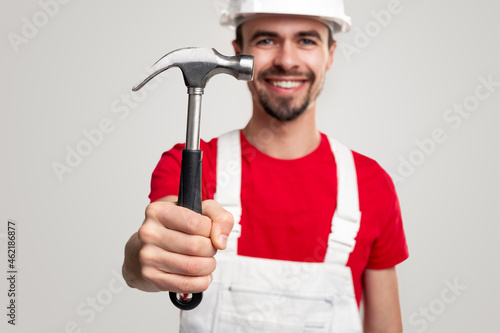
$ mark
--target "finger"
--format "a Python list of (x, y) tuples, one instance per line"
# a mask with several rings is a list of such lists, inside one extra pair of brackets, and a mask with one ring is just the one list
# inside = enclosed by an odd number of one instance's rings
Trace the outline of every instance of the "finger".
[(234, 219), (232, 214), (223, 208), (220, 204), (213, 200), (207, 200), (202, 203), (202, 208), (204, 215), (208, 216), (212, 221), (212, 227), (210, 237), (215, 248), (220, 249), (225, 249), (227, 244), (227, 240), (230, 233), (233, 227), (234, 223)]
[(205, 291), (209, 286), (213, 278), (211, 274), (207, 276), (183, 276), (164, 272), (153, 267), (148, 267), (142, 269), (143, 278), (152, 283), (161, 291), (169, 291), (177, 293), (196, 293)]
[(213, 257), (217, 251), (212, 244), (211, 239), (203, 236), (193, 235), (178, 231), (165, 228), (164, 226), (156, 223), (152, 223), (146, 222), (139, 230), (139, 238), (143, 244), (151, 244), (157, 246), (162, 249), (168, 251), (188, 255), (204, 257)]
[(169, 202), (156, 202), (149, 204), (146, 210), (146, 218), (150, 217), (159, 222), (167, 228), (194, 235), (209, 237), (212, 224), (209, 218), (183, 207), (181, 207)]
[(190, 276), (207, 276), (215, 270), (216, 266), (216, 260), (212, 257), (200, 257), (168, 252), (154, 245), (148, 245), (143, 247), (139, 253), (139, 259), (143, 267), (153, 267), (166, 273), (176, 274)]

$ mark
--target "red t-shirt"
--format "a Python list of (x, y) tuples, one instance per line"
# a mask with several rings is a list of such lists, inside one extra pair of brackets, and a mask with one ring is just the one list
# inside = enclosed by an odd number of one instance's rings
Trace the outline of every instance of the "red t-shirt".
[[(242, 178), (241, 191), (242, 213), (241, 222), (242, 232), (238, 242), (238, 255), (283, 260), (317, 262), (324, 261), (328, 236), (331, 231), (331, 219), (336, 208), (337, 182), (335, 161), (326, 135), (322, 134), (320, 145), (310, 154), (302, 158), (291, 160), (280, 160), (265, 155), (249, 143), (241, 133), (242, 159)], [(355, 152), (353, 152), (357, 175), (361, 216), (361, 222), (354, 249), (349, 258), (347, 265), (351, 268), (356, 298), (359, 306), (362, 294), (362, 275), (365, 269), (386, 269), (396, 265), (408, 258), (408, 252), (397, 195), (391, 177), (373, 160)], [(179, 144), (164, 153), (152, 175), (150, 200), (155, 201), (165, 196), (178, 194), (181, 154), (184, 144)], [(216, 188), (216, 175), (217, 137), (208, 142), (201, 141), (200, 147), (203, 151), (202, 186), (202, 199), (213, 199)]]

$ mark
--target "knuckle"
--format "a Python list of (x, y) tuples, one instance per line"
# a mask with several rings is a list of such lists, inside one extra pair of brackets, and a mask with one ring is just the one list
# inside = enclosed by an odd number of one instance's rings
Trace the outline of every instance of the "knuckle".
[(159, 203), (157, 202), (153, 202), (149, 204), (148, 204), (145, 210), (145, 212), (146, 218), (151, 217), (155, 217), (158, 210)]
[(203, 291), (207, 289), (210, 285), (210, 281), (208, 277), (209, 276), (203, 276), (203, 278), (201, 279), (199, 279), (200, 287)]
[(149, 246), (144, 246), (139, 252), (139, 260), (143, 267), (147, 267), (149, 263), (151, 263), (153, 260), (154, 256)]
[(199, 289), (203, 291), (207, 290), (210, 284), (209, 281), (208, 277), (204, 277), (206, 278), (200, 280), (198, 289)]
[(205, 291), (209, 286), (209, 282), (207, 277), (203, 276), (204, 277), (195, 277), (185, 278), (180, 281), (179, 285), (179, 289), (183, 291), (184, 292), (188, 292), (193, 293)]
[(186, 253), (193, 255), (198, 255), (201, 253), (202, 249), (202, 247), (196, 239), (189, 238), (189, 240), (185, 243), (186, 249), (185, 247)]
[(199, 274), (201, 270), (200, 265), (198, 258), (190, 257), (188, 257), (186, 261), (184, 267), (184, 272), (185, 270), (186, 274), (193, 275), (197, 275)]
[(148, 281), (155, 286), (160, 290), (168, 290), (170, 289), (170, 285), (167, 280), (161, 276), (160, 272), (155, 269), (151, 267), (146, 267), (142, 269), (141, 273), (144, 280)]
[(193, 254), (194, 255), (202, 255), (206, 252), (205, 247), (206, 246), (203, 241), (203, 240), (198, 237), (191, 237), (187, 243), (186, 242), (187, 250), (188, 252)]
[(168, 216), (173, 214), (173, 210), (178, 208), (178, 206), (168, 202), (158, 201), (148, 204), (145, 210), (146, 221), (149, 220), (159, 221), (160, 219)]
[(220, 204), (216, 201), (212, 199), (207, 199), (202, 202), (202, 206), (220, 206)]
[(150, 267), (146, 266), (141, 269), (141, 273), (144, 279), (146, 280), (154, 283), (154, 282), (156, 279), (156, 274), (155, 270)]
[(150, 282), (156, 286), (158, 287), (162, 284), (159, 281), (160, 279), (158, 275), (158, 271), (155, 268), (148, 266), (141, 268), (141, 272), (143, 279)]
[(150, 243), (155, 240), (155, 233), (152, 227), (149, 223), (146, 222), (139, 228), (138, 233), (139, 240), (144, 244), (146, 244)]
[(192, 257), (187, 260), (184, 267), (186, 274), (194, 276), (208, 275), (214, 271), (216, 267), (216, 262), (213, 257), (209, 258)]
[(190, 233), (197, 234), (202, 226), (202, 220), (200, 219), (200, 215), (195, 213), (191, 213), (188, 217), (186, 223), (187, 229)]
[(212, 257), (213, 258), (209, 258), (209, 263), (208, 261), (209, 267), (208, 265), (209, 269), (209, 273), (213, 273), (215, 271), (217, 263), (216, 264), (216, 259)]
[(232, 214), (229, 211), (225, 210), (224, 209), (217, 217), (217, 222), (221, 224), (232, 228), (234, 224), (234, 218)]
[(190, 278), (185, 278), (181, 280), (179, 284), (179, 289), (184, 292), (191, 292), (193, 289), (193, 284)]

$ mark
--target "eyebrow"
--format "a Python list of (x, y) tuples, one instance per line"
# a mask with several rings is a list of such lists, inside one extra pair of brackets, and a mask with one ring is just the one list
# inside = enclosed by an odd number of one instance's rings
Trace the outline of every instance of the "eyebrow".
[(315, 30), (312, 30), (308, 31), (304, 31), (297, 33), (297, 37), (312, 37), (316, 38), (320, 41), (322, 41), (320, 34)]
[(278, 34), (274, 32), (261, 30), (257, 30), (252, 36), (250, 40), (251, 41), (253, 41), (259, 38), (264, 37), (277, 37), (278, 35)]
[[(279, 37), (278, 33), (270, 31), (261, 30), (257, 30), (252, 36), (250, 40), (251, 41), (253, 41), (259, 38), (264, 37)], [(315, 30), (311, 30), (307, 31), (301, 31), (296, 34), (296, 37), (312, 37), (316, 38), (321, 41), (322, 41), (320, 34)]]

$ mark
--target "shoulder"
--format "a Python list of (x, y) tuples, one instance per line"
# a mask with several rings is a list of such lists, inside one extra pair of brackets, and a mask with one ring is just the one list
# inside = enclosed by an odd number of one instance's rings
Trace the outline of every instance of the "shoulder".
[(383, 228), (388, 221), (396, 219), (400, 219), (400, 214), (399, 202), (395, 186), (391, 177), (382, 167), (377, 161), (357, 152), (353, 151), (354, 162), (356, 167), (359, 194), (360, 206), (361, 211), (368, 213), (368, 211), (372, 212), (378, 222), (379, 226)]
[[(382, 167), (376, 160), (351, 149), (348, 146), (352, 153), (357, 175), (358, 183), (360, 185), (365, 185), (369, 184), (376, 187), (380, 190), (381, 189), (391, 192), (395, 191), (393, 182), (390, 176)], [(330, 148), (329, 140), (327, 135), (322, 133), (322, 144), (327, 145), (329, 150)]]
[[(368, 208), (378, 210), (378, 214), (383, 214), (387, 211), (388, 207), (393, 206), (397, 200), (396, 190), (392, 179), (390, 176), (376, 160), (372, 158), (351, 149), (356, 170), (361, 210)], [(329, 137), (323, 134), (323, 138), (327, 138)]]
[(389, 174), (388, 174), (378, 162), (371, 158), (359, 153), (355, 151), (352, 151), (358, 177), (358, 181), (360, 185), (370, 185), (374, 187), (373, 189), (378, 188), (378, 192), (382, 190), (391, 193), (395, 193), (395, 189), (393, 181)]

